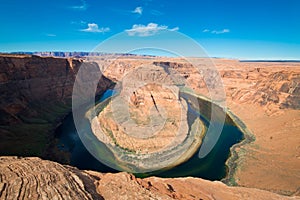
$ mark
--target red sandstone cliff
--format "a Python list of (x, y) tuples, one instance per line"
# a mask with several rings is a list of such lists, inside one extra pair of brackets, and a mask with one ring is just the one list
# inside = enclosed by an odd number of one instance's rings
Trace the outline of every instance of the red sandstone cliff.
[[(52, 138), (55, 127), (66, 114), (70, 112), (71, 108), (71, 101), (74, 81), (79, 68), (83, 64), (90, 69), (91, 74), (100, 70), (96, 63), (84, 63), (80, 60), (48, 57), (42, 58), (42, 57), (26, 55), (0, 55), (0, 142), (0, 155), (42, 155), (45, 148), (48, 143)], [(99, 94), (105, 90), (110, 86), (111, 81), (103, 77), (99, 83), (97, 93)], [(87, 78), (86, 83), (91, 79)]]

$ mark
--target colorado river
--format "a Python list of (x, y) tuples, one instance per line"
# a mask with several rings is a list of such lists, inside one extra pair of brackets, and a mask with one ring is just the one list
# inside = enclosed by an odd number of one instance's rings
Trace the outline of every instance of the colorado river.
[[(149, 175), (153, 175), (163, 177), (183, 177), (190, 176), (203, 178), (211, 180), (220, 180), (226, 176), (227, 166), (224, 164), (230, 155), (230, 147), (243, 139), (243, 133), (231, 122), (226, 121), (221, 134), (216, 144), (210, 153), (205, 157), (199, 160), (198, 153), (194, 154), (189, 160), (177, 166), (167, 170), (153, 172)], [(79, 168), (80, 169), (85, 169), (96, 170), (102, 172), (116, 172), (116, 170), (108, 167), (100, 162), (90, 154), (82, 143), (76, 130), (73, 119), (72, 114), (69, 114), (64, 120), (61, 125), (57, 130), (57, 138), (59, 142), (58, 145), (60, 149), (70, 152), (71, 156), (70, 160), (70, 164)], [(112, 90), (108, 90), (99, 99), (100, 102), (112, 96), (113, 92)], [(204, 116), (198, 115), (207, 127), (210, 123)], [(140, 174), (140, 176), (146, 176), (150, 174)], [(197, 113), (195, 110), (193, 113)]]

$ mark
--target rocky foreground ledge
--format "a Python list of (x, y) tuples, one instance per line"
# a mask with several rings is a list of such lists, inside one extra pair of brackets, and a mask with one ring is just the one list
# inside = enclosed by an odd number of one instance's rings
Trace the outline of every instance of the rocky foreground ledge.
[(166, 200), (171, 199), (204, 199), (220, 199), (224, 200), (228, 199), (232, 200), (237, 199), (273, 200), (286, 199), (300, 199), (299, 197), (288, 197), (257, 189), (238, 187), (230, 187), (218, 181), (213, 182), (197, 178), (188, 177), (186, 178), (173, 178), (165, 179), (154, 177), (143, 179), (136, 178), (132, 175), (124, 172), (115, 174), (107, 173), (107, 174), (91, 171), (83, 171), (73, 167), (59, 164), (55, 162), (45, 160), (35, 157), (22, 158), (14, 157), (0, 157), (0, 199), (61, 199), (65, 200), (70, 199), (129, 199), (139, 199), (143, 200), (150, 199), (162, 199)]

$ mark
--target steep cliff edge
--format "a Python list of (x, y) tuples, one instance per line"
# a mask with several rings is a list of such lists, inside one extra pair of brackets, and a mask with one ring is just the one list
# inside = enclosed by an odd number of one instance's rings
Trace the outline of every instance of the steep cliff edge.
[(37, 199), (60, 199), (64, 200), (71, 199), (94, 199), (129, 200), (133, 199), (138, 200), (170, 199), (199, 200), (215, 200), (219, 199), (226, 200), (237, 200), (241, 199), (254, 200), (277, 200), (300, 199), (297, 197), (288, 197), (257, 189), (237, 187), (229, 187), (222, 183), (217, 181), (213, 182), (204, 180), (199, 178), (183, 178), (165, 179), (153, 177), (145, 179), (139, 179), (130, 174), (125, 173), (107, 174), (91, 171), (81, 171), (73, 167), (67, 166), (33, 157), (29, 158), (5, 157), (0, 157), (0, 199), (28, 199), (32, 200)]
[[(26, 55), (12, 55), (6, 54), (0, 56), (0, 150), (0, 155), (4, 155), (41, 156), (54, 135), (54, 129), (64, 116), (70, 112), (73, 86), (76, 75), (81, 65), (85, 65), (90, 68), (92, 73), (100, 69), (96, 63), (88, 63), (73, 59), (56, 58), (48, 57), (42, 58), (42, 57)], [(99, 83), (97, 93), (99, 94), (104, 91), (111, 85), (111, 81), (103, 77)]]

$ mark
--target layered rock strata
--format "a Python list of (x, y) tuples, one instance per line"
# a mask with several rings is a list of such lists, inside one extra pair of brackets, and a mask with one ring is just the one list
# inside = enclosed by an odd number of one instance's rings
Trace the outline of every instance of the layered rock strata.
[(0, 157), (0, 199), (5, 199), (9, 200), (16, 199), (59, 199), (63, 200), (70, 199), (94, 199), (127, 200), (134, 199), (147, 200), (162, 199), (166, 200), (170, 199), (200, 200), (198, 199), (209, 200), (221, 199), (226, 200), (238, 200), (242, 199), (257, 200), (277, 200), (300, 199), (296, 197), (288, 197), (257, 189), (238, 187), (229, 187), (222, 183), (217, 181), (213, 182), (197, 178), (190, 177), (186, 178), (165, 179), (153, 177), (145, 179), (135, 178), (133, 175), (125, 173), (107, 174), (91, 171), (82, 171), (70, 166), (66, 166), (53, 162), (34, 158)]
[[(100, 72), (97, 64), (84, 62), (76, 59), (69, 59), (46, 57), (44, 58), (36, 56), (22, 55), (0, 55), (0, 149), (0, 155), (34, 155), (41, 156), (48, 153), (45, 150), (53, 140), (55, 127), (60, 123), (64, 116), (70, 112), (71, 108), (73, 85), (79, 68), (83, 65), (90, 69), (90, 74), (84, 75), (86, 84), (93, 81), (93, 75)], [(108, 88), (112, 82), (104, 77), (98, 83), (96, 94), (100, 94)]]

